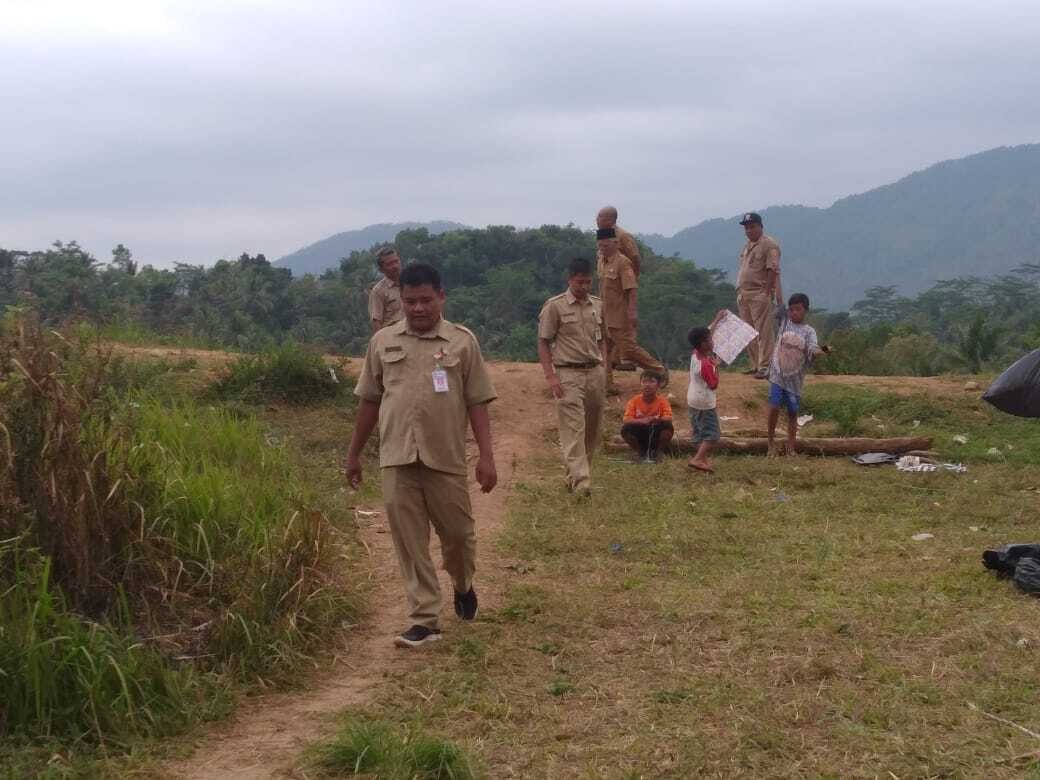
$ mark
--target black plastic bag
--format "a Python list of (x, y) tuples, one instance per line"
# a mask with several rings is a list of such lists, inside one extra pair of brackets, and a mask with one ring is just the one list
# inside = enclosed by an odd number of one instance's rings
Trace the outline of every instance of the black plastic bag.
[(990, 386), (982, 397), (996, 408), (1013, 415), (1024, 417), (1040, 417), (1040, 348), (1021, 358), (1002, 373)]
[(1040, 594), (1040, 561), (1032, 557), (1022, 557), (1015, 568), (1013, 579), (1016, 586), (1025, 593), (1032, 594)]
[(985, 550), (982, 555), (983, 562), (985, 567), (995, 571), (1002, 576), (1012, 576), (1015, 572), (1020, 560), (1040, 558), (1040, 544), (1008, 544), (995, 549)]

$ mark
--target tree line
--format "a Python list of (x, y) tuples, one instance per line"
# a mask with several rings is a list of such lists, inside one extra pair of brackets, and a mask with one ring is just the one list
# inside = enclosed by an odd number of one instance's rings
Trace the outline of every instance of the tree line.
[[(58, 242), (45, 251), (0, 250), (0, 307), (19, 305), (35, 309), (46, 323), (82, 320), (117, 338), (166, 341), (254, 351), (293, 341), (347, 354), (362, 354), (368, 341), (367, 291), (379, 276), (372, 251), (355, 251), (323, 275), (295, 278), (260, 254), (220, 260), (210, 267), (180, 263), (171, 268), (139, 267), (128, 248), (118, 245), (104, 263), (73, 242)], [(826, 370), (853, 373), (929, 375), (953, 370), (975, 370), (1006, 363), (1028, 349), (1040, 347), (1040, 264), (1025, 264), (1011, 273), (987, 279), (970, 277), (942, 281), (913, 298), (901, 296), (895, 287), (873, 287), (847, 312), (814, 311), (812, 317), (821, 337), (838, 347)], [(570, 225), (523, 229), (501, 226), (431, 235), (423, 228), (402, 231), (395, 241), (404, 259), (434, 264), (442, 273), (448, 293), (446, 316), (475, 330), (488, 354), (499, 359), (536, 360), (536, 320), (544, 299), (564, 290), (566, 264), (573, 256), (595, 257), (594, 235)], [(687, 359), (686, 333), (692, 325), (708, 323), (718, 308), (735, 306), (735, 291), (723, 270), (702, 268), (692, 261), (658, 255), (642, 244), (643, 272), (640, 281), (640, 341), (670, 366), (681, 367)]]

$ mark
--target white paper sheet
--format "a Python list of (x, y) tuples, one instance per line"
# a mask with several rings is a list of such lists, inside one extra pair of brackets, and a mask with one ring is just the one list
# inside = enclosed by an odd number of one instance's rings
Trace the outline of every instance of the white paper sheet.
[(756, 330), (730, 311), (715, 325), (713, 332), (714, 352), (725, 363), (730, 364), (734, 362), (741, 353), (758, 334)]

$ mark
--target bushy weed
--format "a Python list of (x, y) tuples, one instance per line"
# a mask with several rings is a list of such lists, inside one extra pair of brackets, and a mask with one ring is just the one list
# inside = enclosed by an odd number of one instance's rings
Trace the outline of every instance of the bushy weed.
[(418, 732), (404, 731), (383, 720), (351, 720), (330, 740), (311, 749), (308, 760), (311, 766), (329, 776), (360, 775), (388, 780), (468, 780), (475, 776), (470, 760), (462, 749), (452, 742)]
[(230, 365), (210, 389), (210, 395), (221, 400), (255, 404), (275, 402), (293, 404), (303, 404), (339, 398), (349, 398), (353, 386), (343, 374), (325, 363), (321, 356), (292, 343), (254, 355), (245, 355)]

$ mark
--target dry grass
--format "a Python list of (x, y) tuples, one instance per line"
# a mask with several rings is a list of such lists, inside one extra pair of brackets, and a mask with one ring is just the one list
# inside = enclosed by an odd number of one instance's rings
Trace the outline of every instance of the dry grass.
[[(972, 464), (969, 474), (900, 474), (891, 469), (866, 469), (842, 460), (719, 458), (717, 477), (696, 478), (677, 459), (653, 468), (601, 461), (596, 468), (599, 491), (591, 503), (576, 503), (560, 491), (556, 458), (545, 455), (529, 467), (527, 483), (515, 487), (504, 547), (519, 562), (504, 608), (482, 614), (473, 626), (454, 625), (424, 671), (392, 676), (368, 714), (444, 733), (476, 755), (492, 777), (844, 777), (1021, 776), (1033, 763), (1040, 740), (983, 712), (1039, 732), (1035, 704), (1040, 688), (1037, 605), (982, 570), (978, 553), (992, 543), (1035, 538), (1040, 470), (1030, 465)], [(935, 534), (927, 543), (910, 540), (922, 530)]]

